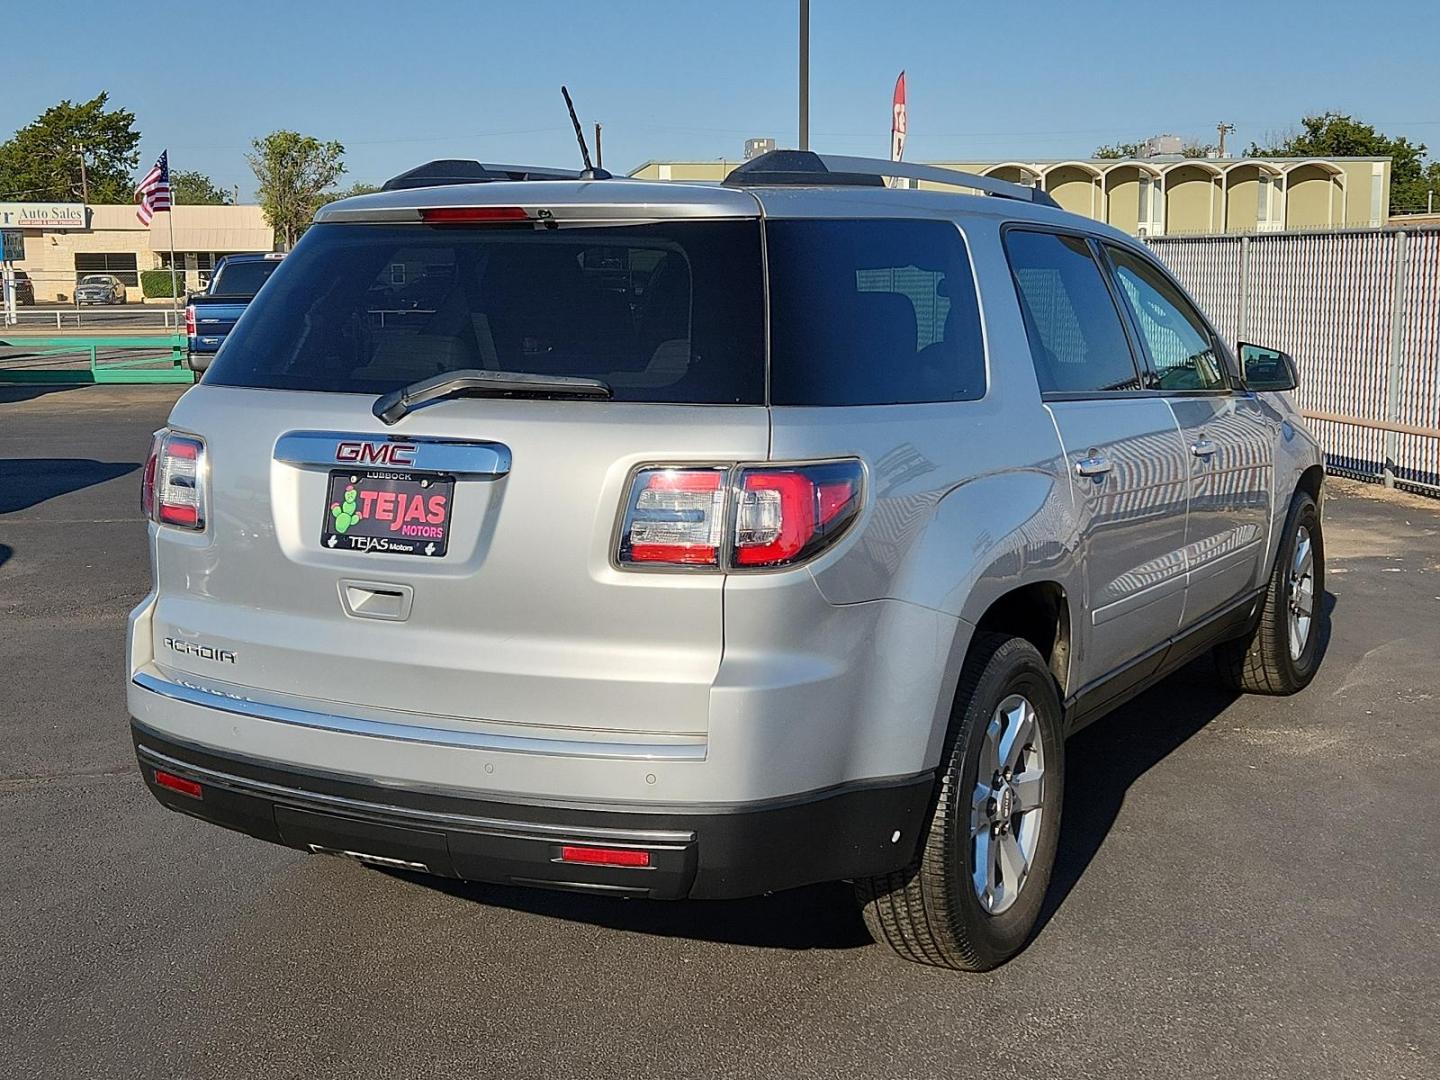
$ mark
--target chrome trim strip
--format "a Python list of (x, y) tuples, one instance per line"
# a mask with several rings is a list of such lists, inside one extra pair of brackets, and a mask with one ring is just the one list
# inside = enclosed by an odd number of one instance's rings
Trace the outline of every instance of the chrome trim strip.
[(692, 831), (652, 830), (635, 830), (525, 822), (427, 810), (361, 800), (300, 789), (242, 777), (196, 765), (150, 748), (142, 742), (136, 747), (147, 762), (214, 786), (244, 794), (261, 794), (307, 804), (321, 804), (338, 809), (367, 813), (379, 813), (441, 826), (450, 825), (491, 833), (530, 839), (587, 838), (643, 844), (650, 846), (662, 844), (688, 844), (696, 838)]
[[(356, 467), (423, 471), (498, 478), (508, 475), (512, 462), (509, 446), (497, 442), (397, 436), (388, 434), (324, 431), (295, 431), (282, 434), (276, 442), (274, 460), (293, 465), (332, 468)], [(412, 448), (399, 463), (385, 460), (343, 460), (338, 455), (339, 447), (345, 443), (374, 445), (395, 444)]]
[(133, 684), (147, 691), (183, 703), (247, 717), (358, 736), (449, 747), (515, 753), (616, 760), (667, 761), (705, 761), (707, 751), (705, 743), (670, 744), (606, 742), (514, 736), (475, 731), (445, 729), (357, 718), (256, 702), (160, 679), (141, 671), (133, 674)]

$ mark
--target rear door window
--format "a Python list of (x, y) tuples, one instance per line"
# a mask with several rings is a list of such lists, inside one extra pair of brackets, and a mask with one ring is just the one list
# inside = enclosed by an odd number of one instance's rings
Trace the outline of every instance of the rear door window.
[(1087, 241), (1077, 236), (1012, 228), (1006, 232), (1005, 241), (1041, 391), (1059, 393), (1086, 393), (1142, 389), (1141, 379), (1115, 300)]
[(436, 374), (471, 368), (601, 379), (621, 401), (715, 404), (763, 404), (765, 387), (764, 301), (759, 221), (748, 219), (538, 230), (531, 226), (324, 224), (312, 227), (228, 337), (204, 381), (211, 384), (370, 394), (384, 393)]
[(985, 391), (985, 354), (975, 286), (964, 240), (954, 225), (946, 221), (878, 219), (856, 220), (796, 219), (768, 221), (766, 234), (770, 274), (771, 324), (771, 403), (778, 405), (861, 405), (954, 401), (981, 398)]

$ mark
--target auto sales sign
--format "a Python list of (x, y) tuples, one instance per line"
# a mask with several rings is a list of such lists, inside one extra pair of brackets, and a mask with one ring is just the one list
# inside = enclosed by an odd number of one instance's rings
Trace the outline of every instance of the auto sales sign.
[(0, 202), (0, 229), (84, 230), (87, 226), (85, 205), (79, 203)]

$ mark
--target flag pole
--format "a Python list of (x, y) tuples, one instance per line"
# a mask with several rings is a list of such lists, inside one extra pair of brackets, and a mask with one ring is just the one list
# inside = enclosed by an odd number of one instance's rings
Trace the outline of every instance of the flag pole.
[[(175, 193), (173, 183), (170, 187), (170, 206), (167, 214), (169, 233), (170, 261), (172, 284), (172, 312), (175, 317), (175, 330), (179, 334), (179, 299), (178, 292), (174, 235), (174, 208), (176, 204)], [(167, 152), (166, 170), (169, 174), (168, 151)]]

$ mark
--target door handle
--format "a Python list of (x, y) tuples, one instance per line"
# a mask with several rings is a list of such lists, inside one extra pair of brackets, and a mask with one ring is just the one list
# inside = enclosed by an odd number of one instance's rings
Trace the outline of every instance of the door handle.
[(1212, 456), (1216, 453), (1217, 447), (1213, 441), (1202, 437), (1195, 442), (1191, 447), (1191, 451), (1194, 456), (1202, 458), (1207, 458)]
[(1095, 454), (1076, 460), (1076, 470), (1078, 475), (1088, 477), (1100, 477), (1112, 471), (1114, 466), (1108, 458)]

